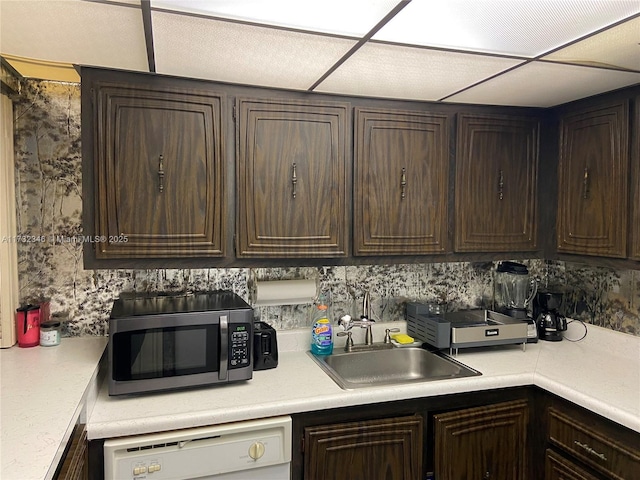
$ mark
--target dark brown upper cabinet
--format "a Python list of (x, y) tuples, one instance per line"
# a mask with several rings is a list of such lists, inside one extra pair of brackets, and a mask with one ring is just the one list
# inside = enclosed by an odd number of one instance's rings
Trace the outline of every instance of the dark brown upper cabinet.
[(447, 116), (420, 112), (355, 108), (354, 171), (354, 255), (399, 255), (443, 253), (446, 249), (447, 231), (447, 221), (449, 121)]
[(93, 143), (93, 169), (94, 221), (95, 235), (103, 238), (92, 245), (97, 259), (181, 258), (186, 257), (215, 257), (224, 255), (225, 209), (222, 127), (222, 96), (207, 91), (180, 87), (156, 78), (151, 84), (144, 75), (122, 74), (122, 81), (101, 80), (99, 73), (83, 79), (83, 95), (91, 95), (93, 128), (89, 129)]
[(269, 100), (238, 98), (236, 102), (237, 162), (236, 182), (237, 198), (236, 253), (237, 258), (321, 258), (346, 256), (348, 252), (348, 186), (350, 182), (350, 169), (347, 159), (349, 104), (306, 101)]
[(633, 169), (632, 176), (633, 202), (632, 200), (631, 234), (630, 257), (636, 260), (640, 260), (640, 96), (635, 97), (635, 118), (633, 124), (633, 141), (632, 162), (631, 162)]
[(564, 253), (623, 258), (627, 256), (627, 235), (629, 178), (628, 133), (629, 104), (627, 100), (615, 103), (581, 110), (563, 115), (560, 120), (560, 150), (558, 179), (557, 250)]
[(455, 251), (460, 252), (507, 252), (532, 251), (537, 249), (537, 177), (539, 150), (539, 121), (535, 118), (501, 115), (458, 114), (455, 190)]

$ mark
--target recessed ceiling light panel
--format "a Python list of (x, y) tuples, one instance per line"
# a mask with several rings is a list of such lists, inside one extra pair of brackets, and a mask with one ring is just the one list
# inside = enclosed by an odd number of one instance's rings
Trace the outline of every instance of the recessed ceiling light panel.
[(610, 67), (640, 71), (640, 16), (634, 19), (557, 51), (542, 58), (548, 60), (594, 66)]
[(454, 0), (438, 1), (414, 0), (373, 37), (374, 39), (400, 43), (530, 57), (535, 57), (640, 12), (640, 2), (636, 0)]
[(332, 93), (342, 93), (367, 96), (422, 100), (438, 100), (467, 86), (503, 71), (522, 62), (507, 58), (448, 52), (380, 43), (367, 43), (356, 52), (318, 86), (317, 91)]
[(0, 45), (3, 53), (39, 60), (92, 65), (135, 70), (147, 70), (148, 67), (142, 18), (140, 8), (127, 7), (79, 0), (46, 0), (12, 1), (0, 0)]
[(295, 0), (151, 0), (151, 7), (229, 19), (325, 33), (352, 36), (364, 36), (398, 4), (400, 0), (327, 0), (317, 1)]
[(152, 10), (155, 56), (157, 72), (167, 74), (237, 83), (306, 90), (349, 50), (355, 44), (356, 40), (243, 24), (200, 17), (191, 17)]
[(446, 99), (446, 101), (480, 104), (530, 106), (535, 107), (549, 107), (635, 84), (640, 82), (640, 73), (627, 72), (535, 61), (478, 85)]

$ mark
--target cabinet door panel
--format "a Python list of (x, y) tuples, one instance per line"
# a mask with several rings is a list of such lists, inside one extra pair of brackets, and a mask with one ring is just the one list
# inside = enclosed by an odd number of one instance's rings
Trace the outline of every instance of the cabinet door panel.
[(559, 168), (558, 215), (558, 251), (569, 253), (616, 257), (626, 257), (626, 229), (628, 214), (628, 109), (628, 103), (624, 102), (610, 107), (578, 112), (561, 118), (561, 147)]
[(535, 119), (515, 117), (470, 115), (465, 114), (458, 117), (458, 128), (456, 170), (456, 222), (455, 251), (535, 251), (537, 244), (536, 198), (539, 139), (539, 122)]
[(346, 197), (346, 184), (348, 176), (345, 148), (347, 108), (346, 104), (326, 105), (268, 102), (239, 99), (237, 104), (238, 118), (238, 218), (237, 257), (325, 257), (346, 255), (347, 214)]
[(598, 480), (598, 478), (596, 477), (566, 458), (550, 449), (547, 449), (545, 457), (545, 480)]
[(435, 415), (435, 459), (436, 479), (441, 480), (494, 479), (523, 480), (526, 476), (528, 442), (527, 438), (528, 406), (526, 401), (515, 401), (484, 407), (474, 408)]
[(422, 416), (412, 416), (369, 421), (311, 427), (305, 429), (305, 455), (304, 480), (390, 480), (414, 480), (422, 478)]
[(549, 442), (555, 446), (562, 449), (581, 461), (595, 471), (599, 472), (609, 478), (617, 480), (632, 478), (633, 472), (640, 472), (640, 450), (637, 446), (640, 436), (635, 435), (631, 442), (625, 442), (615, 429), (605, 427), (594, 417), (577, 413), (565, 407), (558, 408), (550, 407), (548, 411), (549, 420), (548, 437)]
[(200, 95), (191, 95), (168, 91), (153, 91), (123, 86), (99, 88), (98, 113), (102, 121), (98, 129), (97, 200), (96, 233), (107, 237), (107, 241), (97, 244), (96, 258), (210, 256), (222, 256), (224, 231), (222, 219), (223, 201), (221, 147), (220, 98)]
[(423, 254), (445, 252), (447, 233), (448, 129), (448, 118), (443, 115), (422, 114), (418, 112), (375, 110), (356, 108), (355, 113), (356, 134), (355, 145), (354, 229), (354, 251), (355, 255)]

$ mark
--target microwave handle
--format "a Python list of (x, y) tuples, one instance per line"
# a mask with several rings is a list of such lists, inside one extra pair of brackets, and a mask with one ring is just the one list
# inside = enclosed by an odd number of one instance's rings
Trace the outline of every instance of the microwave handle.
[(222, 315), (220, 318), (220, 359), (218, 379), (222, 381), (227, 379), (228, 363), (228, 344), (229, 336), (228, 319), (226, 315)]

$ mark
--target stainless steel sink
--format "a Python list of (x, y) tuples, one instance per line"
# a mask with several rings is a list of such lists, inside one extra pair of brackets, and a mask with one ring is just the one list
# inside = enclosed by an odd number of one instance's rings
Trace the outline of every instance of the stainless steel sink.
[(346, 353), (335, 353), (331, 355), (319, 355), (309, 354), (320, 367), (343, 389), (352, 389), (365, 387), (389, 385), (440, 380), (474, 376), (482, 374), (452, 359), (415, 347), (398, 348), (369, 350)]

